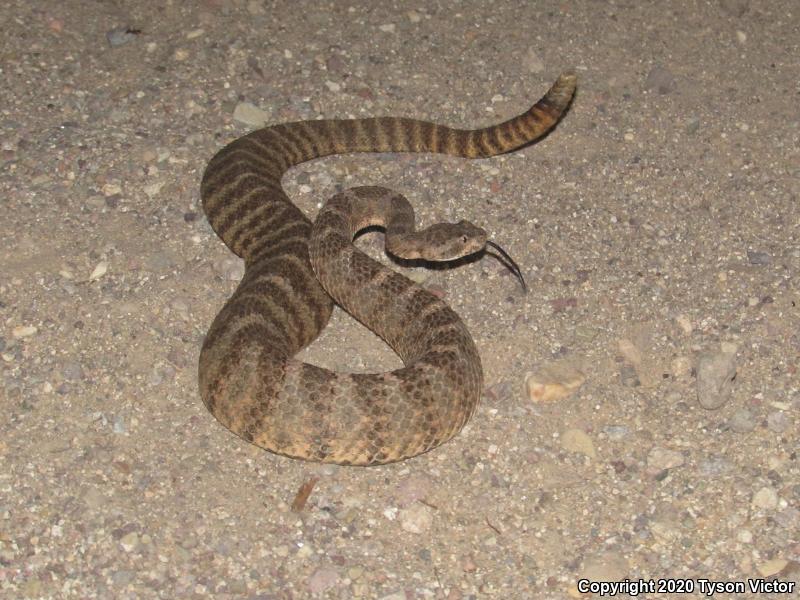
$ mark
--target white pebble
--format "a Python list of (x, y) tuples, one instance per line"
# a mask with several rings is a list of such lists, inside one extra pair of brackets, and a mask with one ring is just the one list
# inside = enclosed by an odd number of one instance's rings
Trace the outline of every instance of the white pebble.
[(29, 337), (37, 333), (37, 327), (30, 325), (16, 326), (12, 331), (12, 336), (16, 339), (20, 339)]
[(400, 511), (399, 517), (402, 529), (410, 533), (421, 534), (431, 529), (433, 518), (432, 510), (428, 506), (418, 503)]
[(778, 503), (778, 496), (774, 489), (766, 486), (763, 487), (755, 493), (752, 499), (752, 505), (757, 508), (765, 510), (771, 510), (776, 508)]
[(96, 266), (90, 275), (89, 278), (90, 281), (95, 281), (103, 277), (107, 273), (108, 267), (108, 261), (100, 261)]

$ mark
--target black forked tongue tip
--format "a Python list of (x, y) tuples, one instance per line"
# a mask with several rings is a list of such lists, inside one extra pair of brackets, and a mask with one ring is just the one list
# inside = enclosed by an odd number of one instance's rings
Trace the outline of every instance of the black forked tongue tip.
[(520, 282), (524, 293), (527, 293), (528, 289), (520, 268), (517, 264), (502, 247), (490, 240), (486, 241), (487, 246), (490, 246), (496, 250), (502, 258), (501, 262), (510, 269)]

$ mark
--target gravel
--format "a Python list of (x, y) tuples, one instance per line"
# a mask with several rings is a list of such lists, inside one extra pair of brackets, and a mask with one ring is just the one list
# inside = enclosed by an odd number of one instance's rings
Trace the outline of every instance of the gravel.
[[(768, 575), (784, 582), (800, 578), (799, 356), (800, 122), (796, 113), (799, 45), (795, 1), (679, 3), (449, 2), (298, 3), (222, 0), (199, 3), (140, 1), (121, 13), (116, 3), (9, 2), (0, 4), (3, 39), (0, 155), (3, 243), (0, 247), (0, 392), (5, 416), (0, 425), (0, 598), (549, 598), (579, 597), (578, 578), (682, 578), (739, 581)], [(497, 122), (525, 109), (570, 66), (579, 74), (579, 94), (558, 129), (533, 147), (487, 161), (413, 155), (340, 156), (301, 166), (284, 178), (287, 192), (310, 217), (336, 190), (366, 183), (393, 186), (413, 200), (422, 221), (470, 219), (483, 225), (523, 267), (529, 294), (491, 256), (455, 269), (420, 271), (396, 267), (444, 296), (469, 325), (482, 356), (487, 393), (469, 425), (448, 445), (405, 463), (365, 469), (313, 465), (268, 454), (227, 433), (204, 408), (198, 396), (196, 364), (204, 333), (241, 276), (241, 265), (209, 229), (199, 202), (199, 176), (213, 153), (256, 123), (397, 113), (466, 126)], [(300, 357), (316, 364), (379, 372), (401, 364), (380, 340), (337, 310), (328, 328)], [(541, 384), (563, 392), (537, 403), (530, 399), (525, 375), (564, 362), (578, 376), (553, 375)], [(314, 489), (292, 509), (298, 490), (311, 480)], [(362, 239), (369, 252), (379, 247), (372, 233)]]

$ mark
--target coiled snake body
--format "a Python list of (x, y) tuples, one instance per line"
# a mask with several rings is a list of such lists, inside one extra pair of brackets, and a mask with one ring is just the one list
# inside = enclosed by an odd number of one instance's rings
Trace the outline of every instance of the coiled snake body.
[[(326, 155), (353, 152), (436, 152), (470, 158), (487, 157), (513, 150), (542, 136), (557, 122), (573, 96), (577, 78), (568, 72), (528, 111), (501, 124), (475, 130), (460, 130), (423, 121), (394, 117), (347, 120), (306, 121), (276, 125), (253, 132), (226, 145), (209, 162), (200, 185), (203, 207), (211, 226), (228, 247), (245, 261), (244, 279), (216, 317), (204, 340), (199, 363), (200, 392), (207, 409), (232, 432), (269, 451), (295, 458), (352, 465), (392, 463), (428, 451), (454, 436), (471, 417), (483, 389), (480, 357), (463, 323), (444, 302), (355, 250), (350, 242), (356, 228), (373, 222), (355, 200), (377, 207), (391, 201), (391, 192), (380, 188), (359, 188), (338, 196), (312, 235), (312, 225), (281, 189), (281, 177), (291, 166)], [(298, 361), (292, 357), (319, 334), (331, 315), (332, 301), (315, 276), (309, 257), (309, 242), (314, 237), (311, 258), (320, 280), (340, 304), (388, 342), (403, 359), (405, 367), (390, 373), (368, 374), (337, 373)]]

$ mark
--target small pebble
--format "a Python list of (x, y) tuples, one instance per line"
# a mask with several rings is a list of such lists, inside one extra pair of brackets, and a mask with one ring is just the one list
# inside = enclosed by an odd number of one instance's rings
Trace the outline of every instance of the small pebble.
[(771, 413), (767, 417), (767, 426), (770, 431), (780, 434), (784, 433), (789, 429), (790, 425), (789, 418), (785, 412), (781, 411), (776, 411)]
[(122, 434), (126, 433), (125, 421), (123, 415), (115, 415), (112, 427), (112, 431), (116, 434)]
[(752, 505), (756, 508), (764, 510), (772, 510), (776, 508), (778, 504), (778, 496), (776, 492), (773, 488), (765, 486), (758, 490), (754, 495), (752, 499)]
[(313, 594), (320, 594), (334, 587), (339, 582), (339, 574), (334, 568), (328, 567), (323, 567), (316, 570), (311, 576), (308, 581), (308, 585), (309, 591)]
[(700, 355), (697, 366), (697, 390), (698, 402), (703, 408), (711, 410), (719, 408), (728, 401), (732, 392), (736, 368), (735, 352), (707, 352)]
[(522, 67), (528, 72), (534, 74), (541, 74), (545, 69), (545, 65), (543, 60), (539, 54), (532, 48), (528, 48), (522, 59)]
[(431, 528), (433, 520), (433, 510), (429, 507), (421, 503), (417, 503), (400, 511), (399, 516), (400, 523), (403, 530), (415, 534), (421, 534), (426, 532)]
[(407, 477), (400, 481), (393, 495), (399, 506), (403, 508), (410, 506), (419, 500), (425, 499), (431, 492), (433, 484), (432, 480), (424, 475), (420, 474), (416, 474)]
[(108, 267), (108, 261), (100, 261), (95, 267), (89, 277), (89, 281), (95, 281), (103, 277), (107, 273)]
[(652, 91), (655, 91), (662, 95), (667, 94), (673, 91), (675, 87), (675, 79), (671, 71), (661, 66), (655, 66), (649, 72), (645, 81), (645, 89)]
[(591, 437), (581, 430), (576, 428), (570, 428), (561, 433), (561, 445), (565, 450), (582, 454), (594, 460), (597, 456)]
[(614, 441), (620, 441), (624, 439), (629, 436), (631, 432), (629, 427), (625, 425), (609, 425), (603, 428), (603, 432), (608, 436), (608, 438)]
[(755, 265), (766, 265), (771, 263), (771, 257), (768, 253), (759, 251), (751, 251), (747, 250), (747, 257), (750, 264)]
[(130, 552), (136, 548), (139, 542), (139, 535), (135, 532), (130, 532), (123, 536), (119, 541), (119, 542), (122, 547), (126, 552)]
[(620, 366), (620, 380), (623, 386), (628, 387), (637, 387), (641, 386), (641, 382), (638, 376), (636, 369), (632, 364), (625, 363)]
[(660, 447), (654, 447), (649, 453), (647, 457), (647, 462), (648, 470), (652, 473), (657, 473), (683, 465), (685, 460), (683, 456), (680, 452)]
[(741, 17), (748, 11), (750, 0), (720, 0), (719, 3), (723, 11), (733, 17)]
[(248, 102), (240, 102), (234, 109), (233, 116), (234, 120), (249, 126), (258, 127), (262, 127), (269, 121), (270, 117), (269, 113)]
[(733, 466), (730, 461), (722, 458), (708, 458), (710, 459), (700, 461), (699, 465), (698, 465), (700, 473), (704, 476), (714, 477), (728, 473), (732, 470)]
[(562, 399), (574, 393), (585, 381), (585, 375), (574, 366), (565, 362), (558, 362), (540, 366), (537, 371), (526, 374), (525, 385), (525, 390), (529, 398), (535, 402), (548, 402)]
[(584, 559), (583, 567), (581, 571), (581, 577), (593, 581), (622, 581), (628, 573), (630, 567), (624, 556), (619, 553), (611, 551), (608, 551), (590, 556)]
[(780, 557), (776, 557), (765, 562), (759, 564), (756, 568), (759, 573), (762, 577), (772, 577), (780, 573), (788, 566), (789, 562), (788, 560)]
[(127, 26), (110, 29), (106, 34), (107, 41), (111, 47), (118, 47), (127, 44), (136, 38), (136, 35), (133, 29)]
[(748, 409), (744, 408), (736, 411), (731, 417), (729, 423), (732, 430), (739, 433), (746, 433), (754, 430), (757, 424), (756, 423), (751, 412)]
[(70, 381), (77, 381), (81, 379), (83, 375), (83, 371), (81, 366), (78, 362), (70, 361), (63, 366), (62, 373), (64, 378)]
[(29, 325), (23, 325), (12, 328), (12, 337), (16, 339), (21, 339), (33, 336), (39, 331), (35, 326)]

